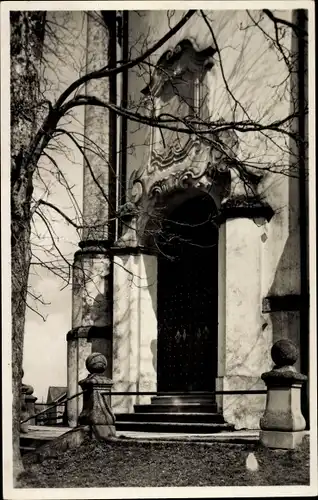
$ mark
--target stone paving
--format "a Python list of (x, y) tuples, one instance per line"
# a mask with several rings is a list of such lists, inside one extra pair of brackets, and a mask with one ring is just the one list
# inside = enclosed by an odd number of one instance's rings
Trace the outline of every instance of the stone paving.
[(29, 432), (26, 434), (22, 434), (23, 437), (29, 437), (35, 439), (37, 438), (42, 439), (53, 439), (60, 436), (61, 435), (70, 430), (70, 428), (65, 426), (43, 426), (29, 425)]
[(231, 431), (206, 434), (184, 433), (166, 433), (144, 432), (122, 431), (117, 431), (117, 437), (122, 438), (157, 441), (188, 441), (217, 442), (249, 442), (253, 441), (255, 442), (259, 440), (259, 430), (242, 430), (238, 431)]
[[(117, 437), (121, 438), (147, 440), (174, 441), (174, 440), (181, 441), (222, 441), (226, 442), (249, 441), (258, 441), (259, 437), (259, 430), (236, 430), (238, 431), (224, 432), (220, 432), (212, 434), (176, 433), (137, 432), (133, 431), (117, 431)], [(49, 440), (54, 439), (69, 431), (69, 427), (37, 426), (30, 425), (28, 433), (23, 436), (32, 439), (45, 439)]]

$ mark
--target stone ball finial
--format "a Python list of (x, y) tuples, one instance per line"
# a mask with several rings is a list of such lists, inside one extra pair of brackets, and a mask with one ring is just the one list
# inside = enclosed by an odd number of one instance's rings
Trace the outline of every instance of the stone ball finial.
[(276, 342), (272, 347), (271, 352), (271, 356), (273, 361), (277, 367), (291, 366), (294, 365), (298, 358), (298, 350), (295, 344), (291, 340), (287, 339), (281, 339)]
[(94, 373), (103, 373), (106, 369), (107, 365), (107, 361), (105, 356), (103, 354), (96, 352), (94, 352), (89, 355), (86, 360), (86, 367), (89, 372), (89, 373), (93, 374)]
[(25, 385), (25, 394), (28, 395), (32, 395), (34, 391), (34, 388), (30, 385)]

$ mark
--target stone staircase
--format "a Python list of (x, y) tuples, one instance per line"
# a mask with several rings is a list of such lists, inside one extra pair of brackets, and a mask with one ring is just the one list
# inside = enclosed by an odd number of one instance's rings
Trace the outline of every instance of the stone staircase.
[[(151, 404), (136, 404), (134, 407), (134, 413), (116, 413), (116, 431), (120, 437), (120, 432), (155, 433), (168, 435), (177, 434), (214, 434), (229, 431), (229, 435), (234, 430), (234, 426), (225, 422), (223, 416), (218, 413), (214, 397), (208, 396), (161, 396), (159, 395), (151, 398)], [(30, 452), (51, 440), (55, 439), (71, 429), (69, 427), (55, 426), (40, 426), (30, 425), (28, 434), (20, 434), (20, 448), (22, 454)]]
[(217, 412), (216, 402), (214, 398), (210, 396), (156, 396), (151, 398), (151, 404), (136, 404), (134, 407), (134, 413), (120, 413), (116, 414), (116, 431), (127, 431), (169, 433), (184, 433), (207, 434), (234, 430), (235, 427), (225, 422), (223, 416)]
[(70, 427), (58, 426), (44, 426), (30, 425), (28, 433), (20, 433), (20, 450), (22, 455), (34, 451), (39, 447), (47, 442), (55, 439), (70, 430)]

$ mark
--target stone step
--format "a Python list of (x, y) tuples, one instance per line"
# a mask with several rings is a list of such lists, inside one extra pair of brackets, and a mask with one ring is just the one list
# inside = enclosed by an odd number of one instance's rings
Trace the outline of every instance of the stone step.
[(167, 396), (162, 396), (159, 394), (151, 398), (151, 404), (164, 404), (162, 405), (170, 404), (183, 404), (192, 403), (211, 404), (215, 404), (215, 396), (210, 394), (204, 395), (191, 395), (193, 394), (185, 395)]
[(234, 426), (226, 423), (203, 423), (169, 422), (151, 422), (121, 421), (116, 421), (116, 431), (132, 431), (147, 432), (170, 433), (184, 433), (209, 434), (234, 430)]
[(190, 403), (178, 404), (180, 403), (173, 404), (169, 403), (163, 404), (153, 404), (155, 403), (147, 404), (138, 404), (134, 405), (134, 409), (136, 413), (217, 413), (217, 408), (215, 403), (208, 403), (196, 402), (194, 403)]
[(31, 448), (35, 449), (53, 439), (48, 437), (46, 438), (31, 437), (33, 436), (28, 437), (26, 434), (26, 436), (20, 437), (20, 449), (25, 448)]
[(29, 429), (28, 433), (20, 433), (20, 450), (24, 449), (29, 448), (35, 449), (44, 444), (52, 440), (69, 431), (71, 429), (67, 427), (57, 426), (43, 426), (29, 425)]
[(116, 422), (125, 422), (130, 421), (137, 422), (168, 422), (191, 423), (224, 423), (224, 419), (222, 415), (218, 413), (209, 413), (195, 412), (191, 413), (169, 412), (151, 412), (143, 413), (139, 412), (135, 413), (122, 413), (116, 414)]
[(20, 450), (21, 454), (22, 455), (36, 451), (36, 447), (30, 446), (20, 446)]

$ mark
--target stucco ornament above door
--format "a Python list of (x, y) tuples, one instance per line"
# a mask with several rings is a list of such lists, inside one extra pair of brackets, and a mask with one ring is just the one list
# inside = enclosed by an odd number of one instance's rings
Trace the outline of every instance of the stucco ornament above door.
[(226, 203), (235, 203), (258, 198), (257, 187), (262, 177), (258, 171), (249, 169), (238, 162), (239, 139), (235, 131), (221, 119), (210, 123), (207, 99), (209, 89), (205, 86), (206, 74), (214, 65), (213, 56), (217, 51), (211, 46), (199, 51), (191, 40), (186, 39), (182, 41), (173, 49), (167, 51), (160, 57), (148, 84), (142, 91), (145, 97), (144, 104), (153, 120), (151, 131), (151, 142), (148, 161), (132, 172), (128, 184), (127, 203), (120, 209), (120, 216), (123, 222), (123, 233), (116, 246), (139, 246), (143, 237), (143, 232), (158, 203), (165, 195), (192, 187), (209, 192), (212, 186), (218, 194), (219, 208)]

